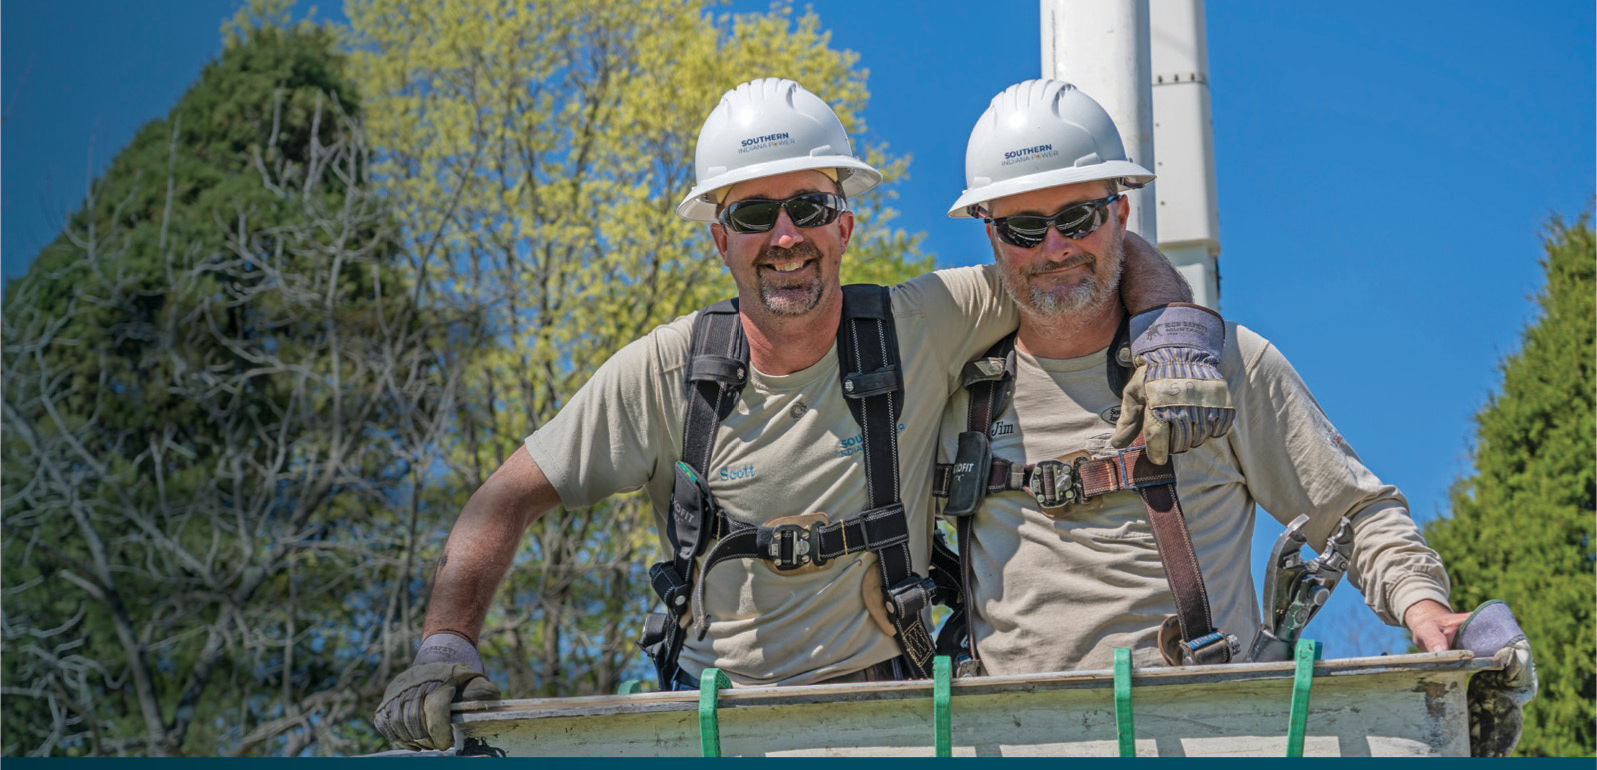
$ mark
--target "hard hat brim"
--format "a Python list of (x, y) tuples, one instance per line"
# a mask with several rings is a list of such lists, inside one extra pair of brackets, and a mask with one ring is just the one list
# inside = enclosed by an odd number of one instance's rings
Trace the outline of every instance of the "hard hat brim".
[(742, 167), (714, 177), (694, 187), (676, 208), (676, 213), (683, 218), (694, 221), (715, 222), (717, 205), (714, 196), (715, 191), (741, 182), (804, 170), (837, 169), (844, 197), (851, 199), (881, 183), (881, 173), (870, 165), (853, 157), (832, 155), (782, 159)]
[(971, 218), (968, 208), (973, 205), (986, 203), (1005, 197), (1052, 187), (1091, 181), (1123, 179), (1133, 185), (1140, 186), (1152, 182), (1156, 176), (1138, 164), (1127, 161), (1109, 161), (1078, 168), (1074, 167), (1052, 170), (1006, 180), (997, 183), (966, 190), (948, 211), (948, 216), (954, 218)]

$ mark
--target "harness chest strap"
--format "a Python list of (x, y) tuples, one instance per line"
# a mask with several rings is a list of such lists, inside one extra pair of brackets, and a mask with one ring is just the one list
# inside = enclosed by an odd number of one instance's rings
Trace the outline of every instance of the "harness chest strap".
[[(1135, 445), (1104, 459), (1048, 460), (1029, 466), (993, 456), (987, 459), (986, 486), (980, 495), (1021, 489), (1037, 499), (1045, 514), (1055, 517), (1064, 515), (1066, 507), (1104, 494), (1135, 489), (1143, 502), (1175, 604), (1181, 633), (1181, 658), (1187, 664), (1227, 663), (1233, 654), (1228, 639), (1215, 630), (1200, 568), (1176, 493), (1174, 459), (1161, 467), (1148, 460), (1140, 436)], [(965, 385), (970, 394), (966, 429), (985, 440), (996, 417), (1007, 406), (1014, 379), (1013, 334), (966, 368)], [(957, 515), (962, 580), (968, 585), (970, 580), (969, 544), (974, 508)], [(943, 463), (934, 468), (933, 495), (939, 497), (951, 496), (956, 465)], [(1111, 386), (1119, 394), (1126, 378), (1118, 360), (1109, 364)], [(1111, 347), (1118, 351), (1124, 344), (1124, 327)], [(969, 641), (970, 652), (975, 657), (974, 639)]]
[[(897, 425), (902, 408), (902, 377), (888, 289), (877, 285), (844, 286), (844, 316), (838, 330), (840, 386), (861, 429), (869, 508), (857, 517), (830, 524), (761, 527), (732, 519), (719, 510), (701, 479), (678, 472), (667, 529), (676, 551), (672, 560), (651, 568), (651, 584), (666, 603), (666, 612), (649, 616), (643, 641), (660, 671), (663, 688), (674, 676), (683, 636), (684, 614), (690, 609), (688, 579), (695, 557), (705, 555), (700, 574), (692, 584), (693, 606), (702, 607), (704, 577), (715, 564), (730, 558), (756, 558), (772, 562), (778, 570), (822, 563), (846, 554), (869, 550), (877, 554), (890, 619), (912, 677), (929, 676), (933, 644), (919, 613), (931, 600), (931, 581), (913, 574), (905, 512), (899, 501)], [(721, 322), (695, 323), (688, 373), (689, 408), (684, 433), (684, 459), (703, 475), (716, 427), (736, 403), (747, 372), (748, 351), (734, 301), (726, 301), (708, 309), (699, 321), (714, 314)], [(719, 387), (695, 389), (696, 372)], [(700, 617), (698, 632), (701, 639), (708, 628), (708, 618)], [(719, 540), (709, 554), (702, 553), (710, 540)], [(679, 531), (693, 534), (679, 543)], [(700, 336), (716, 338), (705, 343)]]
[[(998, 457), (992, 458), (986, 490), (989, 494), (1007, 491), (1024, 491), (1033, 496), (1043, 498), (1038, 501), (1046, 508), (1052, 508), (1119, 491), (1140, 489), (1151, 486), (1175, 483), (1173, 464), (1158, 466), (1142, 460), (1144, 447), (1137, 445), (1122, 451), (1111, 457), (1070, 463), (1062, 460), (1050, 460), (1034, 464), (1022, 464)], [(948, 497), (953, 473), (953, 463), (938, 463), (934, 469), (933, 492), (934, 497)], [(1065, 500), (1065, 486), (1073, 486), (1080, 495), (1080, 500)]]

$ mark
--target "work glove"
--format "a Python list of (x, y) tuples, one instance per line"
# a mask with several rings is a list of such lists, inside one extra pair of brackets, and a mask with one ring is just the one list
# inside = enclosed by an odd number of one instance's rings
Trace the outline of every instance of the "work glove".
[(1123, 392), (1123, 401), (1112, 444), (1119, 449), (1130, 445), (1140, 433), (1144, 436), (1147, 458), (1156, 465), (1167, 464), (1169, 456), (1197, 447), (1210, 438), (1219, 438), (1229, 431), (1236, 415), (1228, 384), (1218, 369), (1225, 342), (1225, 329), (1222, 317), (1204, 307), (1183, 303), (1175, 303), (1139, 314), (1130, 320), (1131, 352), (1134, 371)]
[(450, 703), (462, 701), (500, 700), (500, 689), (484, 676), (481, 658), (473, 643), (452, 633), (436, 633), (425, 638), (411, 667), (398, 675), (388, 686), (374, 717), (374, 724), (379, 732), (399, 747), (412, 750), (447, 750), (455, 744), (450, 720)]
[(1518, 742), (1522, 729), (1522, 708), (1538, 691), (1538, 681), (1527, 637), (1518, 625), (1508, 606), (1500, 600), (1491, 600), (1477, 608), (1460, 627), (1455, 637), (1454, 648), (1471, 650), (1477, 657), (1492, 656), (1507, 660), (1502, 671), (1483, 671), (1474, 675), (1467, 684), (1466, 698), (1469, 719), (1471, 756), (1500, 757), (1510, 754)]

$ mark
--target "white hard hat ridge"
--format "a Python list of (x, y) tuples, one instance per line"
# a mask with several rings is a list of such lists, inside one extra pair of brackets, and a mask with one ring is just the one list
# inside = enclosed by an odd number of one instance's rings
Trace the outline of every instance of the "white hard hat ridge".
[(763, 77), (740, 85), (725, 93), (700, 130), (695, 155), (696, 184), (677, 207), (677, 214), (689, 220), (714, 222), (717, 207), (716, 192), (739, 182), (804, 170), (833, 170), (846, 198), (852, 198), (881, 182), (881, 173), (855, 156), (848, 136), (836, 114), (824, 101), (792, 80)]
[(1055, 80), (1029, 80), (1014, 85), (995, 96), (972, 130), (966, 150), (966, 190), (947, 212), (952, 217), (972, 217), (971, 208), (1004, 197), (1061, 185), (1112, 179), (1120, 189), (1140, 187), (1155, 179), (1153, 173), (1128, 159), (1119, 132), (1103, 107), (1071, 84)]

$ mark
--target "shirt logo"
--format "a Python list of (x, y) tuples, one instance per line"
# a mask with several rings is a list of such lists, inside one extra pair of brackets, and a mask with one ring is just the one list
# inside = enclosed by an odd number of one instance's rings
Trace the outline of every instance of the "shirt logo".
[[(863, 432), (843, 439), (840, 443), (840, 448), (837, 455), (839, 457), (847, 457), (862, 452), (864, 447)], [(902, 433), (906, 427), (903, 423), (899, 423), (897, 427), (898, 432)]]
[(1113, 425), (1118, 423), (1121, 412), (1121, 406), (1113, 406), (1100, 413), (1101, 419), (1107, 423)]
[(1012, 423), (1004, 420), (1000, 420), (993, 423), (989, 431), (990, 437), (993, 438), (1014, 434), (1016, 426)]

